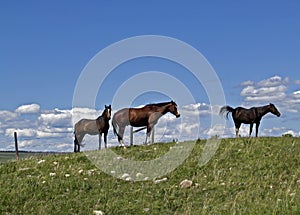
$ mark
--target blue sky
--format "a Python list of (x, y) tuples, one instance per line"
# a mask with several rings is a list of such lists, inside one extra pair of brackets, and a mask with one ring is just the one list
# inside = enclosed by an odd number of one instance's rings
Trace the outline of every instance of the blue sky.
[[(24, 141), (28, 140), (27, 146), (33, 148), (33, 139), (49, 143), (60, 142), (63, 150), (69, 147), (72, 130), (70, 115), (74, 90), (78, 79), (82, 71), (91, 59), (100, 51), (111, 44), (130, 37), (145, 35), (160, 35), (175, 38), (189, 44), (202, 53), (218, 75), (225, 93), (226, 103), (233, 106), (244, 106), (249, 107), (274, 102), (283, 113), (282, 119), (268, 116), (261, 128), (264, 135), (279, 135), (289, 131), (299, 136), (299, 103), (300, 78), (299, 74), (300, 62), (300, 25), (300, 1), (134, 1), (2, 1), (0, 9), (0, 70), (1, 74), (0, 95), (0, 142), (5, 150), (10, 147), (7, 142), (11, 141), (10, 132), (16, 128), (24, 134)], [(169, 71), (167, 73), (191, 82), (190, 87), (200, 92), (196, 102), (206, 109), (209, 102), (201, 86), (194, 85), (192, 80), (178, 66), (153, 59), (131, 62), (117, 68), (125, 74), (123, 78), (113, 77), (105, 83), (110, 90), (115, 90), (129, 77), (142, 71), (153, 70)], [(96, 108), (101, 109), (104, 104), (110, 103), (112, 99), (107, 92), (104, 97), (96, 99)], [(137, 99), (136, 104), (139, 105), (151, 100), (151, 94)], [(227, 136), (233, 135), (232, 124), (229, 120)], [(209, 125), (202, 130), (208, 136)], [(277, 97), (271, 96), (278, 93)], [(203, 116), (204, 125), (206, 120)]]

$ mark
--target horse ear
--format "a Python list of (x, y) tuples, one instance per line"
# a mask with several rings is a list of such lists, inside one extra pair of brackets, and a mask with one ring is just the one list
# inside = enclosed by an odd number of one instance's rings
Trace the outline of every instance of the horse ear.
[(107, 109), (109, 107), (105, 105), (105, 109)]

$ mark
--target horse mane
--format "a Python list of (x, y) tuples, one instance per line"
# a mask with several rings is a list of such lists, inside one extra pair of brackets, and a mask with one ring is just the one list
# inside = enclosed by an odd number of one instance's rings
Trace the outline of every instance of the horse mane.
[(151, 103), (144, 106), (146, 107), (147, 106), (154, 106), (161, 107), (171, 103), (176, 103), (174, 101), (170, 101), (170, 102), (155, 103)]

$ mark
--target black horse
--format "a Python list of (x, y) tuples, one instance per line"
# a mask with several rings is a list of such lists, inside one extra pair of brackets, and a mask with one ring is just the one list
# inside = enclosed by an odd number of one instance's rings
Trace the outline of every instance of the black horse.
[(147, 132), (146, 139), (145, 143), (147, 144), (147, 139), (149, 139), (151, 131), (153, 127), (158, 121), (160, 117), (169, 112), (176, 116), (177, 118), (181, 116), (180, 115), (177, 109), (177, 104), (173, 101), (161, 103), (153, 104), (148, 104), (141, 108), (125, 108), (120, 110), (115, 113), (112, 119), (112, 123), (114, 134), (118, 136), (119, 145), (125, 147), (123, 139), (124, 132), (127, 125), (130, 125), (134, 127), (143, 127), (147, 128)]
[(75, 138), (74, 141), (74, 152), (80, 152), (80, 146), (82, 146), (81, 142), (86, 134), (93, 135), (99, 135), (99, 149), (101, 149), (101, 142), (102, 132), (104, 135), (105, 148), (107, 148), (107, 135), (109, 128), (109, 121), (111, 117), (111, 105), (107, 106), (105, 104), (105, 109), (103, 112), (101, 116), (100, 116), (96, 119), (82, 119), (75, 124), (74, 133)]
[(251, 136), (253, 125), (255, 122), (256, 126), (256, 138), (258, 135), (258, 130), (260, 123), (261, 120), (264, 115), (270, 112), (278, 117), (282, 114), (278, 111), (274, 104), (270, 103), (269, 105), (258, 107), (253, 107), (249, 109), (248, 109), (241, 107), (233, 108), (229, 106), (223, 106), (220, 110), (220, 114), (222, 114), (226, 113), (226, 117), (228, 120), (228, 116), (231, 111), (234, 122), (236, 130), (236, 137), (239, 137), (238, 133), (240, 127), (242, 123), (246, 124), (250, 124), (250, 129), (249, 136)]

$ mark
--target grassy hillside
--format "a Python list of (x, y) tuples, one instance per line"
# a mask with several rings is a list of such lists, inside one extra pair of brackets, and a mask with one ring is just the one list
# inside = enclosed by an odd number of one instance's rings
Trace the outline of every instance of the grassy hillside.
[[(0, 214), (93, 214), (93, 211), (101, 211), (105, 214), (300, 214), (300, 139), (292, 138), (242, 138), (240, 139), (223, 139), (217, 152), (207, 164), (203, 166), (198, 165), (205, 142), (201, 141), (196, 144), (191, 154), (186, 161), (172, 172), (164, 176), (167, 180), (157, 184), (152, 181), (135, 182), (118, 179), (104, 173), (94, 166), (83, 153), (74, 154), (52, 155), (33, 157), (19, 161), (12, 161), (0, 164)], [(136, 160), (146, 160), (153, 159), (168, 151), (175, 143), (134, 147), (123, 150), (115, 147), (114, 151), (123, 157), (129, 157)], [(189, 188), (181, 188), (179, 184), (184, 179), (193, 180), (193, 185)]]
[[(23, 151), (19, 151), (19, 159), (29, 158), (30, 157), (40, 155), (44, 155), (55, 154), (53, 153), (59, 154), (55, 152), (31, 152)], [(0, 163), (5, 162), (11, 160), (15, 160), (16, 158), (16, 153), (12, 151), (0, 151)]]

